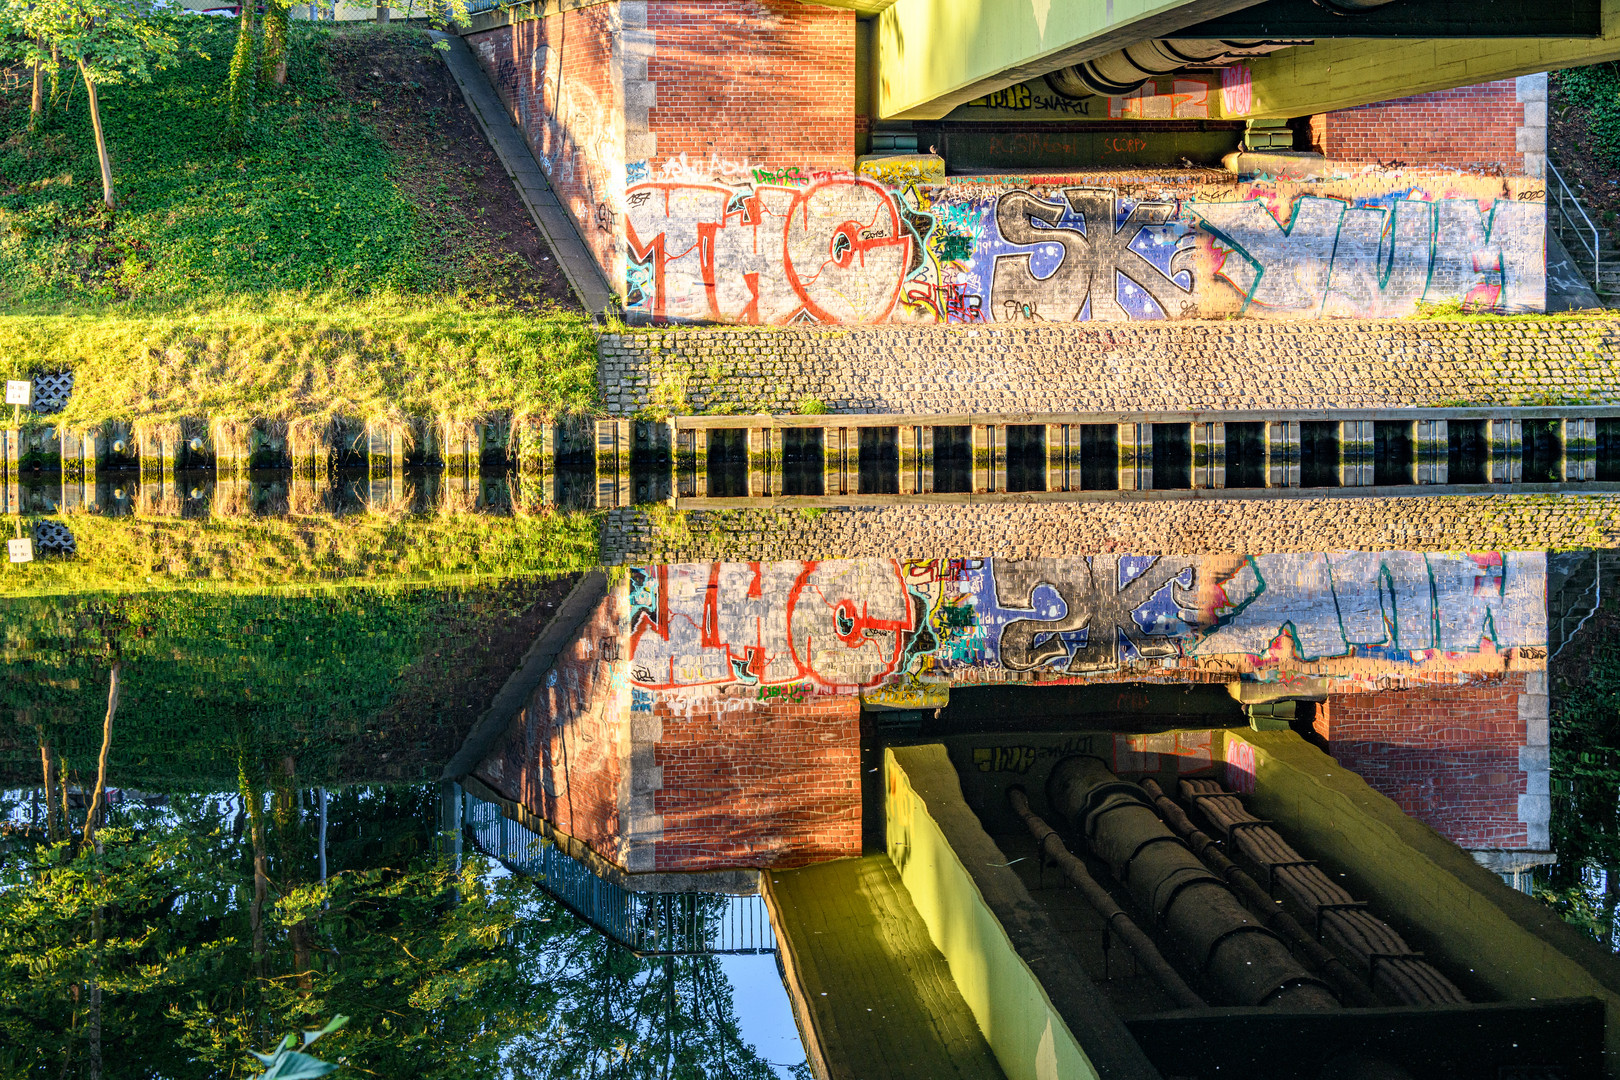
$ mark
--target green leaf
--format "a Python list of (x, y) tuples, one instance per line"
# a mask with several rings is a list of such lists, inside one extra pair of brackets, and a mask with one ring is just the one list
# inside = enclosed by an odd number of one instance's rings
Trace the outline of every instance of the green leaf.
[(324, 1062), (309, 1055), (296, 1051), (287, 1051), (277, 1055), (277, 1061), (262, 1075), (261, 1080), (310, 1080), (330, 1074), (338, 1068), (336, 1064)]

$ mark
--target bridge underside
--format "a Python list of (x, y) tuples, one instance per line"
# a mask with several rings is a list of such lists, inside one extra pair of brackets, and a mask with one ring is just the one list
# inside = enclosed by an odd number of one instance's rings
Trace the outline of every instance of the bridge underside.
[(1290, 44), (1234, 63), (1231, 81), (1249, 88), (1238, 114), (1253, 119), (1300, 116), (1429, 91), (1620, 58), (1620, 0), (1580, 0), (1556, 5), (1527, 0), (1395, 0), (1360, 11), (1337, 11), (1309, 0), (1191, 0), (1187, 2), (1116, 0), (1106, 5), (1053, 3), (1049, 0), (896, 0), (878, 13), (874, 48), (876, 116), (883, 120), (932, 120), (996, 91), (1068, 71), (1090, 62), (1116, 71), (1119, 52), (1158, 39), (1185, 41), (1265, 41)]

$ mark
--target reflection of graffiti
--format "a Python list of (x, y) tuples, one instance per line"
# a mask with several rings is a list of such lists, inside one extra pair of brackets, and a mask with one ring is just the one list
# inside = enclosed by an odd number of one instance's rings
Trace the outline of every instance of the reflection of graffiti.
[[(1037, 616), (1012, 620), (1001, 629), (1000, 646), (1002, 665), (1012, 671), (1059, 666), (1069, 672), (1117, 667), (1122, 646), (1143, 657), (1178, 655), (1177, 641), (1164, 635), (1149, 636), (1137, 622), (1134, 614), (1150, 602), (1158, 592), (1179, 582), (1190, 587), (1192, 567), (1168, 558), (1155, 558), (1131, 577), (1118, 556), (1096, 556), (1084, 574), (1051, 581), (1059, 575), (1041, 573), (1049, 565), (1036, 562), (998, 562), (994, 568), (998, 600), (1003, 605), (1033, 608), (1037, 588), (1049, 588), (1062, 602), (1066, 614), (1059, 620)], [(1084, 631), (1077, 641), (1072, 631)]]
[(1539, 553), (1442, 554), (1353, 552), (1198, 558), (1099, 556), (1090, 559), (795, 562), (661, 566), (631, 572), (628, 600), (631, 677), (636, 687), (657, 692), (740, 690), (739, 709), (754, 701), (798, 701), (789, 686), (826, 694), (865, 689), (872, 704), (930, 708), (931, 687), (986, 679), (1072, 678), (1146, 665), (1178, 665), (1226, 678), (1334, 677), (1374, 682), (1412, 672), (1489, 673), (1511, 662), (1540, 666), (1546, 638), (1545, 557)]
[(927, 322), (1173, 318), (1241, 312), (1258, 315), (1405, 315), (1419, 303), (1452, 300), (1511, 310), (1537, 309), (1544, 304), (1544, 202), (1518, 182), (1457, 175), (1436, 195), (1400, 175), (1315, 182), (1238, 182), (1216, 189), (1188, 188), (1146, 200), (1122, 197), (1112, 189), (1023, 183), (965, 185), (927, 177), (902, 180), (713, 161), (708, 166), (679, 159), (657, 169), (642, 161), (627, 169), (625, 284), (631, 307), (655, 318), (755, 323), (920, 321)]

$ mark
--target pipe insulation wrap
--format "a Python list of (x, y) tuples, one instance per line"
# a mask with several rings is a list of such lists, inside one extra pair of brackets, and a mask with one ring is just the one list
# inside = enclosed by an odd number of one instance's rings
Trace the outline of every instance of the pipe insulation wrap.
[(1048, 74), (1045, 79), (1050, 87), (1066, 97), (1130, 95), (1151, 80), (1191, 67), (1218, 67), (1265, 55), (1281, 49), (1310, 43), (1308, 39), (1252, 39), (1242, 40), (1165, 38), (1144, 40), (1116, 51)]
[(1008, 790), (1009, 805), (1025, 824), (1042, 854), (1058, 866), (1110, 929), (1124, 940), (1140, 964), (1181, 1008), (1202, 1008), (1206, 1004), (1165, 959), (1151, 940), (1091, 875), (1082, 861), (1072, 854), (1055, 831), (1031, 810), (1026, 793), (1020, 786)]
[(1199, 968), (1213, 990), (1230, 1003), (1305, 1010), (1338, 1008), (1339, 1003), (1325, 983), (1306, 971), (1290, 952), (1164, 824), (1139, 787), (1119, 779), (1099, 759), (1077, 756), (1061, 760), (1050, 775), (1047, 790), (1049, 805), (1080, 833), (1097, 856), (1109, 864), (1138, 904), (1152, 914)]

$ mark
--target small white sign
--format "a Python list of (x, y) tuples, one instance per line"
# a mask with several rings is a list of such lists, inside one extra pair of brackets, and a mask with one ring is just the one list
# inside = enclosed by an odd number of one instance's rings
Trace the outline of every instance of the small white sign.
[(7, 543), (9, 559), (10, 563), (25, 563), (33, 561), (34, 554), (33, 549), (33, 542), (31, 538), (9, 539)]
[(5, 401), (6, 405), (28, 406), (32, 404), (33, 385), (31, 381), (8, 380), (6, 384), (6, 396)]

